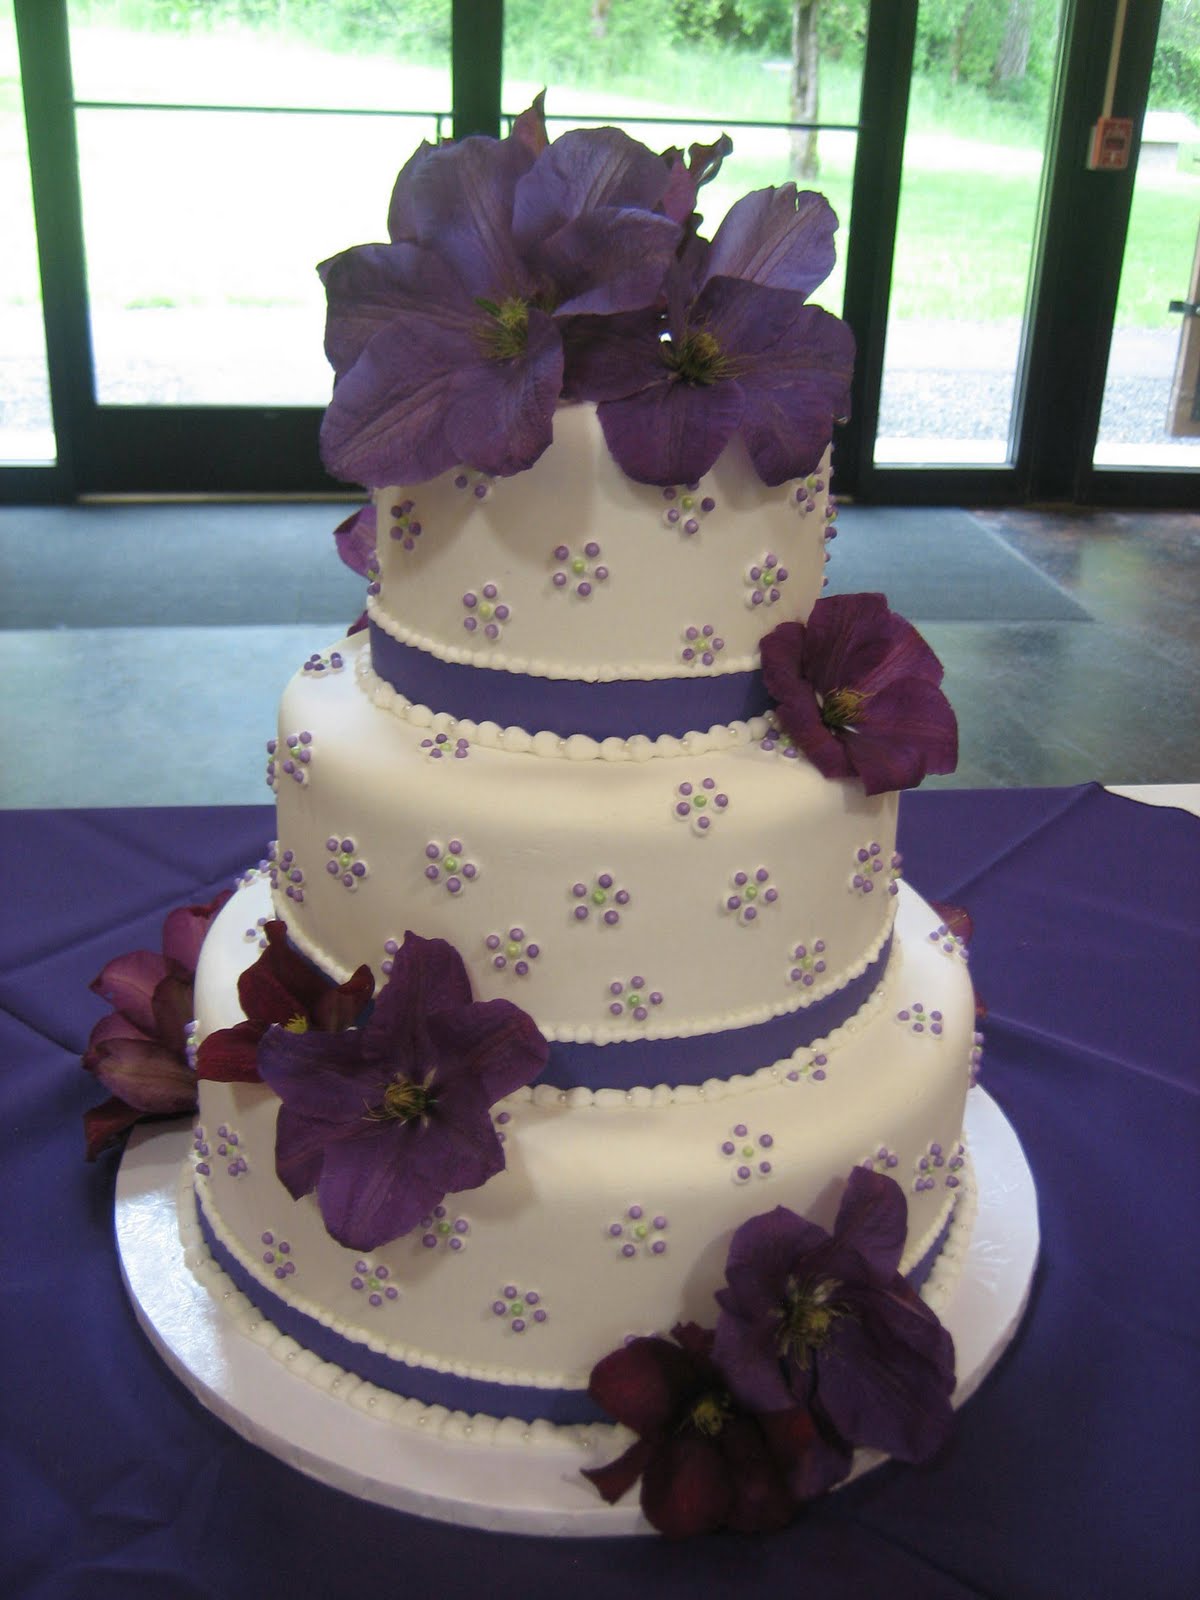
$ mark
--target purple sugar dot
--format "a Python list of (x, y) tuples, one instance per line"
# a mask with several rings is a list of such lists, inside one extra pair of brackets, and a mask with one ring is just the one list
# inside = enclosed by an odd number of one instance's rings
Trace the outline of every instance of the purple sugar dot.
[(511, 1121), (511, 1112), (503, 1111), (498, 1114), (497, 1119), (498, 1124), (505, 1125)]
[(274, 1243), (274, 1237), (272, 1232), (264, 1232), (261, 1236), (261, 1242), (265, 1244), (270, 1245)]
[(715, 507), (716, 502), (712, 497), (706, 496), (701, 500), (701, 510), (706, 513), (711, 512)]
[(507, 1300), (511, 1300), (517, 1298), (518, 1292), (516, 1285), (509, 1284), (504, 1287), (503, 1294)]
[(680, 512), (676, 507), (670, 507), (665, 514), (666, 521), (670, 524), (673, 525), (679, 522), (680, 518)]
[(666, 1249), (666, 1241), (659, 1239), (652, 1242), (650, 1248), (652, 1253), (656, 1255), (660, 1255), (664, 1253)]
[(500, 1300), (497, 1300), (492, 1303), (492, 1311), (497, 1316), (503, 1316), (507, 1313), (507, 1308), (504, 1302)]
[(614, 1223), (609, 1225), (609, 1235), (615, 1238), (619, 1238), (622, 1234), (623, 1230), (621, 1223)]
[(559, 571), (554, 574), (552, 580), (554, 586), (561, 588), (566, 586), (568, 580), (566, 573)]
[(498, 949), (501, 942), (499, 936), (495, 934), (490, 934), (487, 938), (485, 942), (488, 949), (493, 950)]
[(584, 548), (584, 553), (589, 559), (593, 559), (600, 554), (600, 547), (595, 541), (589, 541)]
[(668, 487), (663, 489), (663, 498), (669, 501), (675, 499), (677, 495), (677, 489), (673, 487)]
[(196, 1171), (207, 1177), (211, 1173), (211, 1169), (207, 1162), (201, 1162), (197, 1164)]
[(701, 816), (696, 819), (696, 827), (702, 831), (707, 831), (711, 824), (711, 819), (706, 816)]
[(371, 1305), (377, 1307), (382, 1304), (382, 1296), (377, 1292), (372, 1292), (368, 1298)]
[(502, 603), (495, 608), (495, 616), (500, 622), (504, 622), (508, 620), (511, 614), (510, 609), (507, 605)]
[(728, 897), (726, 904), (728, 910), (735, 911), (741, 907), (741, 898), (735, 894)]
[(531, 960), (536, 959), (540, 954), (540, 946), (535, 943), (531, 943), (527, 946), (526, 953), (527, 957)]
[(772, 1169), (770, 1161), (763, 1161), (759, 1163), (759, 1172), (764, 1176), (769, 1175)]
[(473, 492), (476, 499), (482, 500), (487, 497), (489, 490), (486, 484), (480, 483), (475, 485)]
[(757, 912), (753, 906), (748, 906), (743, 912), (743, 917), (746, 922), (750, 922), (756, 920)]
[(768, 1149), (773, 1147), (773, 1136), (768, 1133), (760, 1135), (758, 1142), (761, 1148)]
[(609, 569), (603, 565), (595, 567), (594, 574), (594, 578), (598, 581), (606, 581), (609, 575)]
[(616, 903), (623, 906), (629, 903), (630, 897), (628, 891), (621, 889), (616, 892), (615, 897)]
[(609, 909), (604, 914), (604, 919), (605, 924), (611, 926), (616, 925), (619, 921), (619, 913), (613, 909)]
[(621, 1253), (624, 1258), (632, 1258), (636, 1253), (635, 1246), (631, 1243), (626, 1243), (622, 1248)]
[(454, 894), (458, 894), (461, 890), (463, 885), (461, 880), (457, 875), (452, 875), (446, 881), (446, 888), (449, 893)]
[(660, 1005), (663, 999), (661, 992), (656, 991), (652, 991), (649, 996), (650, 1003), (655, 1006)]
[(554, 549), (553, 554), (554, 558), (559, 561), (566, 561), (570, 553), (567, 546), (561, 544)]
[(425, 875), (428, 880), (433, 881), (437, 881), (440, 876), (439, 870), (437, 866), (431, 865), (425, 869)]
[(690, 536), (695, 534), (699, 529), (699, 523), (697, 519), (693, 518), (688, 518), (684, 524), (683, 531)]
[(547, 1313), (545, 1309), (539, 1307), (534, 1313), (534, 1322), (543, 1323), (547, 1320)]
[(462, 604), (466, 607), (472, 609), (478, 605), (478, 597), (472, 592), (465, 592), (462, 597)]
[(723, 1142), (721, 1147), (722, 1153), (728, 1156), (732, 1156), (735, 1152), (735, 1145), (729, 1140)]
[(629, 1207), (627, 1215), (634, 1220), (639, 1220), (643, 1215), (643, 1208), (636, 1204)]
[(632, 1014), (635, 1020), (640, 1022), (645, 1021), (648, 1015), (646, 1007), (642, 1005), (638, 1005), (634, 1009)]
[(607, 873), (602, 873), (597, 877), (597, 882), (600, 887), (606, 890), (612, 886), (614, 880), (611, 874)]
[(585, 598), (589, 596), (592, 591), (590, 582), (582, 581), (577, 586), (577, 594), (581, 597)]
[(262, 1258), (264, 1263), (271, 1264), (276, 1261), (276, 1256), (273, 1250), (269, 1250), (264, 1253)]
[(676, 814), (682, 817), (687, 817), (690, 813), (691, 807), (684, 801), (679, 801), (675, 808)]
[(751, 1176), (751, 1170), (748, 1166), (742, 1165), (737, 1168), (737, 1177), (742, 1180), (748, 1180)]
[(432, 1233), (427, 1233), (422, 1236), (421, 1242), (424, 1247), (428, 1249), (432, 1249), (436, 1247), (437, 1243), (436, 1235)]
[(495, 599), (498, 592), (496, 585), (491, 583), (483, 585), (482, 593), (486, 599)]
[(588, 919), (588, 909), (584, 906), (577, 906), (574, 911), (575, 919), (580, 921)]
[(513, 1332), (518, 1333), (524, 1332), (526, 1328), (526, 1324), (523, 1318), (513, 1318), (511, 1326)]
[(618, 980), (610, 981), (609, 990), (614, 995), (620, 995), (623, 991), (624, 987), (623, 983)]

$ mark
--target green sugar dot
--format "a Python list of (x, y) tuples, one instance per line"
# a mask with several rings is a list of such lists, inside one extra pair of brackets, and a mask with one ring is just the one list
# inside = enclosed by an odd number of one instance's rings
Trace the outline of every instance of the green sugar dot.
[(591, 892), (591, 899), (594, 904), (598, 906), (605, 904), (607, 899), (607, 894), (603, 889), (597, 888)]
[(520, 955), (522, 946), (514, 941), (509, 941), (505, 946), (505, 953), (510, 958), (515, 958)]
[(751, 1145), (745, 1145), (742, 1149), (742, 1157), (748, 1158), (754, 1155), (754, 1147)]
[(648, 1227), (644, 1224), (637, 1224), (633, 1230), (635, 1237), (640, 1240), (645, 1239), (648, 1233)]
[(695, 502), (694, 497), (688, 495), (681, 497), (680, 503), (682, 510), (689, 511), (694, 508)]
[(452, 1231), (452, 1224), (448, 1221), (443, 1219), (437, 1222), (436, 1227), (437, 1234), (444, 1236), (449, 1235)]
[(747, 884), (742, 892), (745, 899), (750, 900), (756, 899), (758, 894), (758, 887), (753, 884)]
[(525, 1306), (523, 1300), (517, 1299), (510, 1303), (510, 1311), (515, 1316), (520, 1316), (524, 1314)]
[(698, 793), (693, 796), (692, 804), (696, 808), (703, 809), (707, 803), (707, 796), (702, 793)]
[(459, 858), (453, 855), (448, 854), (443, 859), (442, 865), (447, 872), (456, 872), (460, 865)]
[(491, 602), (486, 601), (479, 603), (478, 610), (478, 615), (485, 621), (490, 620), (494, 615), (495, 609)]
[(574, 573), (581, 574), (586, 571), (586, 561), (580, 557), (575, 557), (571, 562), (571, 568)]

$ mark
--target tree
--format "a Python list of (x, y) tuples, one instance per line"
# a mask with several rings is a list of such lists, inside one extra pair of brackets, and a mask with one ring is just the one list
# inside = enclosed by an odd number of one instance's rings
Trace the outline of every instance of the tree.
[[(792, 56), (789, 103), (790, 120), (795, 123), (816, 123), (819, 111), (819, 63), (818, 28), (821, 0), (793, 0), (792, 23)], [(790, 136), (792, 177), (809, 181), (819, 176), (818, 136), (816, 128), (794, 129)]]

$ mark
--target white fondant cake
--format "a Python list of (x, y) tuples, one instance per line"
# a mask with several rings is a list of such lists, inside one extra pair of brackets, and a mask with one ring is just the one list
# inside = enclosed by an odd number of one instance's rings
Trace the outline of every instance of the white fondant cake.
[(309, 663), (285, 690), (273, 765), (279, 837), (266, 870), (223, 911), (203, 951), (195, 992), (202, 1035), (237, 1022), (236, 975), (258, 955), (258, 925), (272, 914), (286, 921), (291, 942), (339, 982), (364, 961), (382, 983), (406, 930), (450, 941), (464, 959), (476, 999), (509, 998), (532, 1016), (551, 1047), (543, 1079), (494, 1107), (506, 1168), (479, 1189), (447, 1196), (418, 1229), (364, 1255), (331, 1239), (312, 1194), (294, 1202), (273, 1170), (277, 1098), (265, 1085), (202, 1083), (196, 1163), (200, 1214), (216, 1256), (286, 1333), (387, 1389), (454, 1409), (567, 1423), (589, 1420), (589, 1369), (631, 1335), (665, 1331), (682, 1318), (710, 1323), (730, 1236), (743, 1220), (781, 1204), (830, 1227), (850, 1168), (881, 1164), (908, 1194), (907, 1272), (935, 1245), (956, 1200), (975, 1011), (960, 944), (897, 878), (896, 797), (821, 776), (755, 704), (758, 638), (779, 620), (806, 618), (821, 589), (828, 475), (765, 492), (735, 446), (699, 484), (665, 492), (623, 479), (605, 454), (592, 407), (560, 410), (554, 444), (530, 471), (490, 483), (464, 471), (416, 488), (377, 491), (380, 586), (371, 603), (372, 629)]

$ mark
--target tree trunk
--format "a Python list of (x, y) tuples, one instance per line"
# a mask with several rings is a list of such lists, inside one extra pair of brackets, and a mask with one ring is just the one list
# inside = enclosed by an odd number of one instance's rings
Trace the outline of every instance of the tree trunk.
[[(792, 57), (789, 110), (791, 122), (811, 123), (817, 121), (819, 109), (819, 71), (818, 26), (820, 0), (793, 0)], [(790, 136), (790, 166), (793, 178), (811, 181), (819, 176), (818, 136), (815, 129), (793, 130)]]
[(593, 37), (599, 40), (606, 38), (608, 15), (610, 8), (611, 0), (591, 0), (591, 32)]
[(1009, 0), (1004, 32), (991, 75), (991, 87), (995, 89), (1024, 78), (1028, 66), (1033, 18), (1033, 0)]

